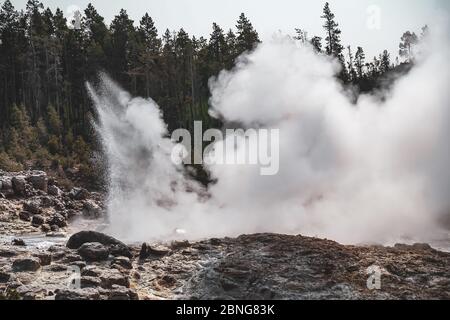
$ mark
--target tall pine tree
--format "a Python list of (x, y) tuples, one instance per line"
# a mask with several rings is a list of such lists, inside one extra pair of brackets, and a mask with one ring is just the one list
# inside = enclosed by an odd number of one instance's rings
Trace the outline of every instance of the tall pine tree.
[(237, 34), (236, 45), (237, 53), (240, 54), (246, 51), (253, 50), (258, 43), (260, 42), (258, 34), (249, 20), (244, 13), (241, 13), (236, 26), (237, 30)]

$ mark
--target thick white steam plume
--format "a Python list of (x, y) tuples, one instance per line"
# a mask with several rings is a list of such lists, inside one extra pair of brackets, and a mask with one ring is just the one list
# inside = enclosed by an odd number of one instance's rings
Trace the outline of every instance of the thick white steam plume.
[(327, 57), (315, 54), (311, 48), (297, 44), (289, 38), (281, 37), (259, 45), (254, 52), (244, 55), (232, 71), (224, 71), (210, 82), (212, 112), (227, 122), (239, 123), (244, 128), (272, 128), (280, 130), (280, 172), (273, 176), (261, 176), (258, 167), (237, 165), (212, 165), (208, 168), (218, 182), (205, 190), (183, 176), (183, 169), (172, 164), (169, 156), (174, 145), (169, 139), (157, 105), (152, 101), (131, 97), (105, 77), (99, 90), (90, 89), (99, 117), (97, 125), (108, 160), (110, 179), (109, 215), (111, 222), (111, 232), (130, 239), (175, 238), (177, 228), (186, 230), (185, 238), (196, 238), (258, 232), (298, 233), (329, 238), (346, 243), (376, 242), (387, 243), (406, 236), (426, 241), (442, 230), (450, 215), (450, 94), (448, 88), (450, 81), (448, 30), (434, 27), (430, 38), (423, 46), (421, 56), (408, 74), (399, 78), (384, 100), (372, 95), (360, 95), (355, 105), (334, 76), (339, 70), (338, 64)]

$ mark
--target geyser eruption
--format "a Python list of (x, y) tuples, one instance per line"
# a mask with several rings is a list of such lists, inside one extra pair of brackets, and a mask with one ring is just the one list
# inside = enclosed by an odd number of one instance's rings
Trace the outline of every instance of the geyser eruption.
[(161, 236), (170, 234), (167, 228), (179, 224), (184, 215), (174, 214), (191, 206), (197, 201), (197, 193), (193, 192), (189, 193), (185, 192), (188, 183), (192, 190), (196, 190), (196, 184), (183, 178), (182, 168), (174, 166), (170, 160), (173, 143), (166, 136), (167, 132), (158, 107), (153, 101), (140, 98), (133, 98), (103, 74), (101, 78), (101, 84), (97, 91), (88, 85), (89, 91), (95, 104), (99, 121), (95, 126), (100, 137), (107, 160), (109, 176), (109, 189), (108, 210), (112, 231), (127, 237)]
[(178, 228), (188, 231), (182, 237), (196, 238), (258, 232), (275, 232), (325, 237), (345, 243), (377, 242), (389, 243), (407, 235), (415, 240), (427, 241), (444, 229), (442, 222), (450, 216), (450, 138), (449, 49), (446, 30), (434, 28), (434, 38), (427, 41), (413, 69), (406, 75), (399, 78), (383, 100), (375, 95), (360, 95), (355, 105), (334, 76), (339, 70), (338, 64), (327, 57), (315, 54), (311, 48), (297, 44), (289, 38), (280, 37), (260, 45), (251, 53), (243, 55), (233, 70), (224, 72), (210, 81), (212, 113), (227, 121), (240, 124), (245, 128), (277, 128), (280, 133), (280, 172), (273, 176), (261, 176), (257, 167), (237, 165), (208, 165), (209, 169), (218, 182), (205, 190), (185, 176), (182, 167), (172, 164), (170, 155), (174, 144), (169, 138), (158, 107), (153, 101), (132, 97), (103, 75), (99, 89), (89, 88), (99, 114), (97, 128), (102, 140), (110, 173), (109, 210), (111, 232), (129, 239), (174, 238)]

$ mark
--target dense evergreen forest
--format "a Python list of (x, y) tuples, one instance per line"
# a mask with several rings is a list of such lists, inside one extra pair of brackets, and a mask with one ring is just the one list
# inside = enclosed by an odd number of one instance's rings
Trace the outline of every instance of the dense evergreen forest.
[[(25, 10), (16, 10), (10, 1), (5, 0), (0, 8), (0, 168), (7, 170), (18, 170), (29, 167), (80, 168), (88, 173), (92, 168), (89, 162), (96, 147), (91, 125), (92, 107), (85, 86), (86, 81), (95, 81), (100, 71), (107, 73), (133, 95), (152, 98), (161, 106), (164, 118), (170, 130), (181, 127), (190, 129), (194, 120), (203, 120), (204, 129), (221, 125), (218, 121), (210, 118), (208, 114), (208, 79), (224, 69), (232, 69), (236, 58), (242, 53), (253, 49), (260, 40), (258, 34), (244, 13), (239, 16), (235, 28), (225, 29), (213, 22), (210, 38), (190, 36), (187, 30), (158, 32), (150, 15), (146, 13), (140, 21), (134, 21), (128, 16), (127, 11), (122, 9), (109, 25), (93, 5), (89, 4), (82, 14), (79, 27), (74, 27), (73, 21), (68, 21), (61, 10), (52, 11), (37, 0), (29, 0)], [(327, 2), (318, 18), (323, 20), (323, 38), (319, 35), (309, 38), (304, 30), (296, 29), (295, 41), (310, 42), (318, 53), (334, 56), (341, 62), (343, 68), (339, 78), (344, 84), (365, 92), (379, 88), (383, 78), (394, 69), (407, 69), (413, 62), (413, 50), (421, 36), (408, 31), (400, 39), (400, 55), (403, 62), (393, 61), (386, 50), (372, 59), (366, 58), (363, 48), (345, 47), (341, 42), (341, 30)]]

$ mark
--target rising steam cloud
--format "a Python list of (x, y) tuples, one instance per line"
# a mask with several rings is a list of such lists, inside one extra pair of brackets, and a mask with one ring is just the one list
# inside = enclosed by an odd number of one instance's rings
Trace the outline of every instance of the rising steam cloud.
[(131, 240), (168, 239), (177, 237), (176, 229), (185, 229), (184, 239), (214, 236), (233, 236), (243, 233), (274, 232), (325, 237), (345, 243), (377, 242), (388, 243), (406, 236), (426, 241), (445, 228), (450, 216), (450, 129), (449, 58), (448, 29), (435, 27), (421, 51), (421, 56), (409, 74), (398, 79), (384, 100), (375, 95), (360, 95), (355, 105), (335, 78), (340, 66), (330, 58), (315, 54), (311, 48), (297, 44), (289, 38), (280, 36), (258, 46), (254, 52), (242, 56), (234, 70), (224, 72), (210, 81), (212, 113), (227, 122), (239, 123), (244, 128), (274, 128), (280, 130), (280, 172), (273, 176), (261, 176), (257, 167), (237, 165), (211, 165), (207, 167), (218, 182), (205, 190), (185, 176), (183, 168), (173, 165), (169, 157), (174, 144), (169, 138), (158, 107), (154, 101), (131, 97), (104, 75), (98, 89), (89, 88), (98, 112), (97, 129), (103, 144), (110, 175), (109, 206), (110, 232)]

